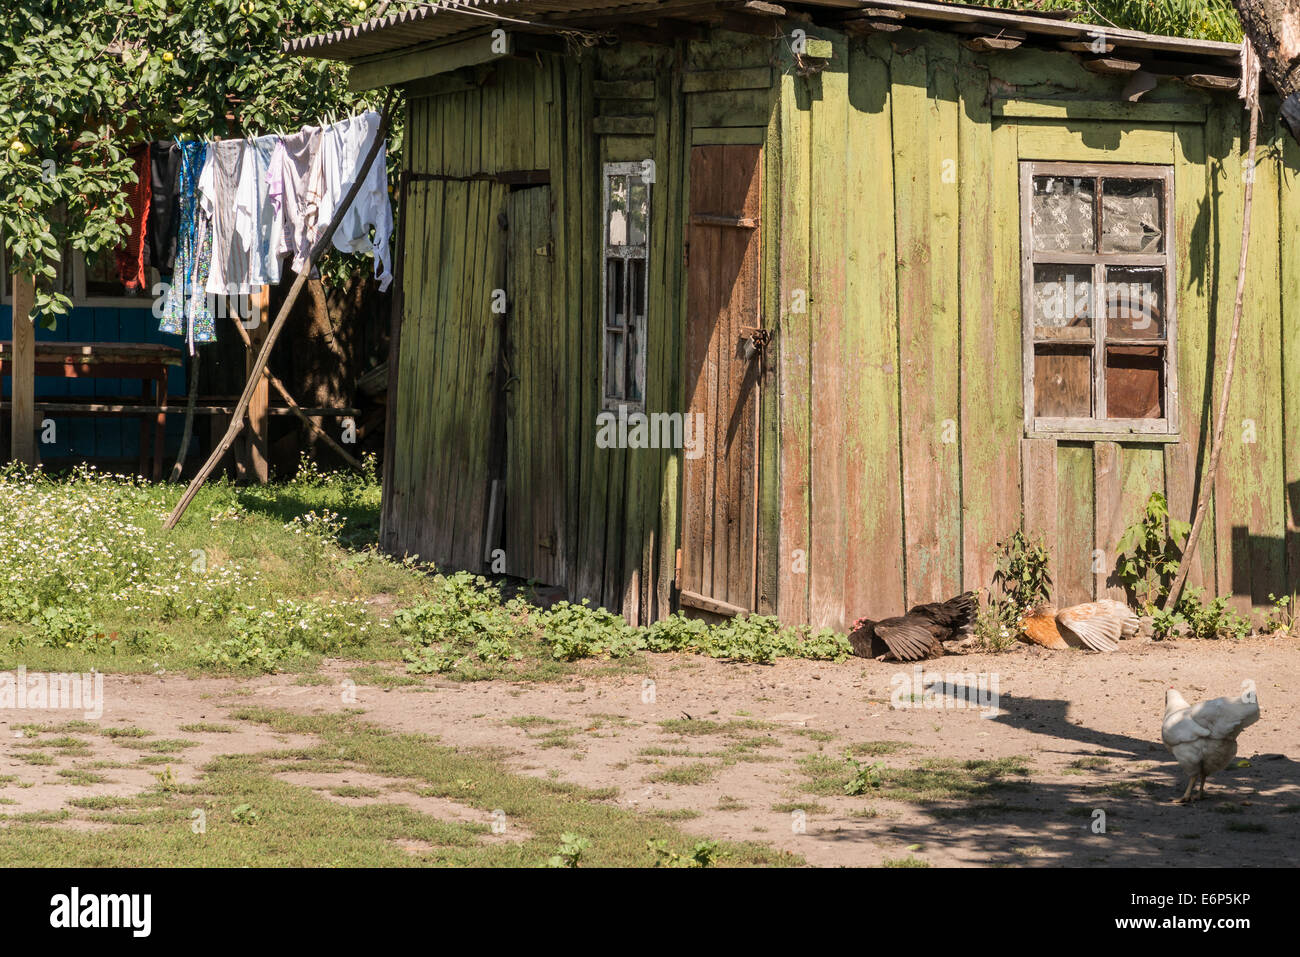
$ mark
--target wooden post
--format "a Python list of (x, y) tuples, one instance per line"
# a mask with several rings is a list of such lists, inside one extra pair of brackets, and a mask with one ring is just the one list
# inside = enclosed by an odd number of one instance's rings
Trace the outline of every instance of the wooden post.
[(34, 406), (35, 376), (35, 332), (32, 314), (35, 290), (33, 278), (16, 273), (13, 278), (11, 380), (12, 384), (11, 453), (13, 460), (31, 466), (37, 465)]
[(267, 378), (254, 369), (256, 359), (266, 338), (268, 329), (269, 288), (263, 285), (250, 295), (251, 313), (258, 318), (256, 327), (249, 332), (246, 353), (246, 372), (250, 378), (257, 375), (257, 382), (248, 406), (249, 431), (247, 435), (249, 467), (256, 482), (264, 484), (269, 480), (269, 384)]

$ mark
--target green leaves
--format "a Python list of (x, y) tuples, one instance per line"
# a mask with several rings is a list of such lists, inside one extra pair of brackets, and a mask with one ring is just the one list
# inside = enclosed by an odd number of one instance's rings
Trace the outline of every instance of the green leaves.
[(0, 12), (0, 214), (11, 271), (37, 276), (40, 320), (48, 325), (72, 306), (66, 296), (53, 294), (54, 266), (72, 250), (91, 252), (116, 248), (126, 232), (117, 222), (128, 211), (122, 193), (133, 172), (126, 151), (131, 144), (151, 139), (231, 137), (295, 128), (330, 111), (342, 115), (356, 110), (360, 99), (347, 90), (345, 66), (334, 62), (282, 55), (284, 37), (337, 28), (365, 17), (346, 0), (7, 0)]
[(993, 602), (998, 621), (1005, 626), (1016, 625), (1024, 613), (1049, 597), (1052, 584), (1049, 567), (1050, 556), (1044, 543), (1039, 539), (1032, 541), (1021, 530), (1017, 530), (1005, 541), (997, 545), (997, 563), (993, 584), (1000, 585), (1006, 600)]
[(1124, 530), (1117, 547), (1118, 554), (1114, 573), (1124, 586), (1149, 612), (1162, 602), (1180, 565), (1183, 545), (1190, 531), (1189, 523), (1169, 519), (1167, 501), (1162, 492), (1153, 492), (1149, 497), (1141, 519)]

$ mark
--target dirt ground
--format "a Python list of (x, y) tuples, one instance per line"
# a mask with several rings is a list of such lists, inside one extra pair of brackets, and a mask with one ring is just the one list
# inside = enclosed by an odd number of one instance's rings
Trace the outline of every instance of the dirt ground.
[[(662, 815), (701, 837), (762, 841), (798, 853), (814, 866), (871, 865), (911, 857), (937, 866), (1044, 865), (1242, 866), (1300, 864), (1300, 648), (1293, 639), (1254, 638), (1243, 642), (1125, 642), (1118, 653), (1050, 652), (1028, 645), (1006, 654), (948, 657), (924, 664), (942, 692), (933, 701), (911, 700), (912, 667), (853, 658), (841, 664), (786, 660), (766, 667), (680, 655), (649, 655), (644, 670), (544, 684), (422, 682), (406, 686), (351, 686), (349, 663), (327, 662), (322, 671), (331, 683), (307, 684), (288, 674), (245, 681), (157, 676), (106, 676), (103, 724), (141, 727), (159, 736), (197, 741), (174, 772), (181, 781), (193, 781), (211, 756), (299, 746), (305, 742), (227, 717), (233, 708), (257, 705), (306, 712), (359, 708), (365, 719), (394, 729), (429, 734), (452, 746), (495, 748), (511, 770), (617, 791), (617, 804)], [(838, 784), (811, 794), (806, 762), (842, 761), (846, 747), (891, 741), (860, 761), (907, 769), (935, 759), (977, 760), (1022, 757), (1029, 769), (1022, 786), (970, 797), (923, 802), (844, 794)], [(1164, 692), (1172, 684), (1190, 700), (1240, 693), (1245, 680), (1256, 686), (1263, 717), (1240, 738), (1239, 756), (1249, 763), (1211, 777), (1206, 800), (1189, 807), (1174, 804), (1186, 780), (1159, 741)], [(33, 787), (5, 787), (6, 813), (61, 809), (68, 798), (136, 793), (152, 784), (154, 767), (115, 769), (112, 784), (75, 785), (57, 777), (59, 766), (26, 763), (14, 728), (28, 722), (58, 723), (80, 713), (0, 711), (1, 772)], [(974, 676), (997, 681), (997, 711), (953, 707)], [(92, 760), (126, 763), (134, 752), (132, 740), (91, 735)], [(182, 731), (199, 721), (234, 724), (235, 733)], [(891, 707), (894, 682), (909, 681), (902, 707)], [(54, 827), (92, 826), (74, 814)]]

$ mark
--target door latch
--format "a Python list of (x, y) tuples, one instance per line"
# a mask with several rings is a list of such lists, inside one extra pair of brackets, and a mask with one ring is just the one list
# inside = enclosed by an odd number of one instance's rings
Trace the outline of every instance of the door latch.
[(770, 341), (771, 335), (768, 330), (756, 327), (742, 327), (740, 331), (742, 339), (742, 349), (745, 360), (753, 359), (757, 354), (764, 351)]

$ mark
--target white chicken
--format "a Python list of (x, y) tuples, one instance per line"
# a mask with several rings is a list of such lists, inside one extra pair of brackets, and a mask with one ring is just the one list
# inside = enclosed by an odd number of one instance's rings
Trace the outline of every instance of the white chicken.
[(1204, 797), (1206, 777), (1227, 767), (1237, 752), (1237, 738), (1240, 732), (1260, 718), (1260, 707), (1253, 694), (1239, 698), (1220, 697), (1190, 706), (1178, 691), (1171, 687), (1166, 693), (1166, 707), (1162, 727), (1162, 741), (1190, 778), (1187, 790), (1177, 803), (1190, 803), (1197, 780), (1201, 783), (1199, 797)]

